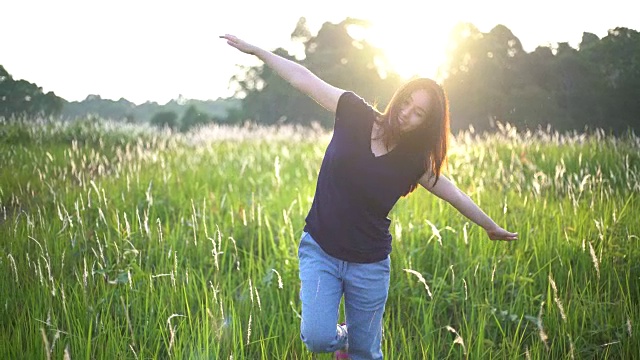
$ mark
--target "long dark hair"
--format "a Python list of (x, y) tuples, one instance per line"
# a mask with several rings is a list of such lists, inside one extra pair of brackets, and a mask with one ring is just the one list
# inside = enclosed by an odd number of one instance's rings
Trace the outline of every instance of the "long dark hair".
[[(396, 145), (400, 151), (420, 156), (424, 165), (424, 172), (430, 171), (435, 178), (435, 184), (446, 161), (449, 134), (450, 130), (449, 119), (449, 107), (447, 95), (443, 88), (432, 79), (424, 78), (416, 78), (402, 85), (395, 93), (384, 111), (377, 119), (377, 123), (381, 130), (381, 138), (387, 150)], [(403, 103), (416, 90), (426, 90), (429, 96), (430, 104), (426, 118), (419, 127), (407, 133), (401, 133), (397, 119)], [(417, 181), (410, 187), (405, 195), (413, 191), (417, 186)]]

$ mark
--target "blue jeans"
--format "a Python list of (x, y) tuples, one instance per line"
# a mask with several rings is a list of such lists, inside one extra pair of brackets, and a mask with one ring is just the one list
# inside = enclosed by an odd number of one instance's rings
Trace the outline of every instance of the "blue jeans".
[[(382, 359), (381, 343), (382, 337), (382, 319), (389, 289), (390, 257), (375, 263), (360, 264), (340, 260), (325, 253), (309, 233), (303, 232), (298, 251), (301, 283), (300, 296), (302, 304), (301, 339), (311, 352), (332, 352), (343, 348), (348, 344), (348, 352), (350, 359)], [(344, 294), (346, 328), (338, 325), (339, 303)]]

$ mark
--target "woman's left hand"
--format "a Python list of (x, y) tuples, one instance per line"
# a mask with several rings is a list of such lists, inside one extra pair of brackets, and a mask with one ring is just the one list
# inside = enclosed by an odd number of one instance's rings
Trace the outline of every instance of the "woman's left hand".
[(513, 241), (518, 239), (518, 235), (519, 234), (510, 232), (498, 226), (489, 229), (485, 229), (486, 232), (489, 238), (492, 240)]

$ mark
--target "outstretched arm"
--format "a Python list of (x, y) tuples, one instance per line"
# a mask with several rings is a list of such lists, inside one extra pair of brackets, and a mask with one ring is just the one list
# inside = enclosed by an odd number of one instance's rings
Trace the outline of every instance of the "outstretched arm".
[(510, 232), (502, 228), (498, 225), (475, 204), (471, 198), (462, 191), (447, 178), (441, 174), (434, 186), (435, 177), (427, 173), (420, 178), (419, 183), (426, 189), (435, 195), (451, 204), (454, 207), (463, 215), (484, 229), (491, 240), (507, 240), (505, 241), (517, 240), (517, 233)]
[(336, 111), (338, 101), (344, 91), (325, 82), (303, 66), (297, 63), (284, 58), (273, 53), (246, 42), (233, 35), (227, 34), (219, 37), (226, 39), (229, 45), (245, 53), (257, 56), (261, 60), (292, 86), (310, 97), (326, 109), (332, 112)]

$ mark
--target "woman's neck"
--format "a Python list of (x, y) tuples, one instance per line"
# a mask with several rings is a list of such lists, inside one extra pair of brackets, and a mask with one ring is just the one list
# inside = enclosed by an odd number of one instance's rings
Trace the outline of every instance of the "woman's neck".
[(374, 153), (385, 153), (391, 151), (397, 144), (385, 144), (384, 139), (384, 129), (379, 125), (378, 121), (373, 123), (371, 135), (371, 148)]

